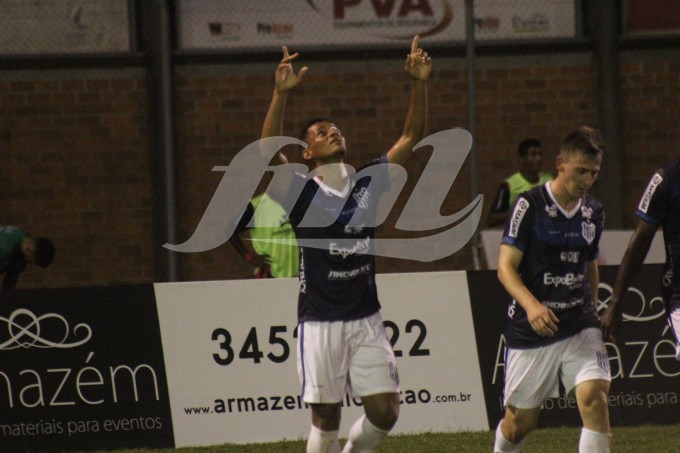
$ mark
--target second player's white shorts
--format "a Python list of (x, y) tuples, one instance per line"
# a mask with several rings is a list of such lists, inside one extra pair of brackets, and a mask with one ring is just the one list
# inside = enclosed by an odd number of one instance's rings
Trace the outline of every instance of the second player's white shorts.
[(399, 392), (399, 380), (396, 362), (392, 347), (388, 340), (380, 312), (369, 317), (353, 321), (321, 322), (304, 322), (299, 325), (298, 336), (297, 366), (302, 388), (302, 397), (304, 402), (329, 404), (341, 402), (349, 390), (351, 397), (360, 397), (378, 394)]
[(571, 393), (577, 384), (591, 380), (611, 380), (608, 356), (602, 337), (601, 329), (595, 328), (588, 328), (573, 336), (543, 347), (527, 349), (507, 349), (506, 363), (504, 405), (524, 409), (538, 408), (545, 399), (559, 397), (559, 381), (561, 381), (567, 393)]

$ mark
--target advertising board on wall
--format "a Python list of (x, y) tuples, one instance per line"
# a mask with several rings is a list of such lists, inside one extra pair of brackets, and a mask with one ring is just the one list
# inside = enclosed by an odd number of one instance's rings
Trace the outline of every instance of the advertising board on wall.
[[(386, 1), (366, 0), (282, 0), (275, 2), (255, 2), (247, 0), (180, 0), (178, 9), (179, 45), (181, 49), (231, 49), (244, 51), (277, 50), (284, 44), (296, 50), (332, 47), (344, 49), (360, 46), (399, 47), (409, 42), (416, 33), (431, 43), (449, 44), (465, 42), (465, 0), (424, 0), (416, 2), (405, 0)], [(554, 0), (549, 2), (533, 0), (475, 0), (474, 19), (476, 38), (480, 40), (497, 40), (536, 39), (574, 37), (576, 32), (574, 0)]]
[(130, 50), (129, 4), (127, 0), (0, 0), (0, 55), (53, 54), (116, 52), (126, 52)]
[[(30, 451), (90, 451), (117, 448), (157, 448), (274, 441), (303, 438), (309, 434), (310, 411), (301, 400), (296, 367), (296, 308), (298, 284), (297, 279), (267, 279), (11, 291), (0, 291), (0, 451), (12, 453)], [(381, 274), (376, 275), (386, 331), (396, 353), (401, 390), (401, 412), (394, 433), (456, 432), (493, 429), (503, 415), (504, 329), (508, 298), (494, 271)], [(609, 400), (612, 426), (680, 423), (680, 392), (677, 387), (680, 365), (674, 356), (674, 343), (660, 295), (660, 265), (645, 265), (629, 290), (624, 305), (624, 322), (618, 343), (607, 343), (613, 380)], [(542, 426), (581, 425), (574, 398), (564, 395), (544, 402)], [(352, 423), (363, 412), (360, 400), (348, 396), (344, 399), (340, 436), (345, 438)], [(599, 305), (602, 310), (610, 297), (617, 266), (602, 266)]]
[(160, 448), (174, 446), (172, 427), (159, 327), (152, 285), (61, 289), (2, 292), (0, 303), (0, 452), (97, 450), (143, 446)]
[[(300, 389), (296, 368), (296, 325), (297, 279), (277, 279), (273, 280), (156, 284), (156, 294), (166, 359), (176, 446), (265, 441), (307, 437), (310, 425), (310, 411), (299, 398)], [(402, 412), (394, 432), (434, 432), (487, 429), (487, 423), (464, 272), (401, 275), (391, 274), (378, 275), (377, 280), (387, 332), (394, 346), (400, 376)], [(351, 423), (363, 412), (359, 399), (346, 397), (340, 436), (346, 437)]]

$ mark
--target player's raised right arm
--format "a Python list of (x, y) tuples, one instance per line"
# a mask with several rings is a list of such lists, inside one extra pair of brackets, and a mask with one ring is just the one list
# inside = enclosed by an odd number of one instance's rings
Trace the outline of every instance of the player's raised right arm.
[[(283, 136), (283, 120), (287, 96), (291, 90), (295, 88), (301, 81), (308, 69), (307, 67), (303, 67), (296, 76), (292, 66), (292, 61), (300, 54), (289, 55), (287, 47), (282, 46), (283, 57), (275, 72), (275, 87), (273, 92), (272, 99), (267, 112), (262, 129), (261, 138), (266, 138), (279, 136)], [(286, 158), (281, 152), (277, 152), (275, 159), (280, 163), (288, 163)]]

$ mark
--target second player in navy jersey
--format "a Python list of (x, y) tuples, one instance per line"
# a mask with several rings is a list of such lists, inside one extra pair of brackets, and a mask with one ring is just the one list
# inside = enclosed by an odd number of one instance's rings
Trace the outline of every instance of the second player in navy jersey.
[(583, 125), (565, 137), (556, 160), (557, 175), (554, 180), (520, 195), (507, 219), (499, 254), (498, 275), (500, 281), (512, 299), (508, 311), (504, 398), (505, 416), (497, 426), (494, 453), (516, 453), (520, 451), (529, 432), (536, 428), (543, 401), (548, 398), (559, 397), (560, 382), (567, 393), (575, 396), (583, 424), (579, 444), (579, 453), (609, 453), (611, 436), (608, 412), (608, 395), (611, 379), (608, 359), (596, 312), (599, 275), (596, 261), (604, 218), (602, 207), (588, 192), (599, 174), (604, 145), (599, 132)]
[(650, 179), (641, 197), (636, 213), (638, 219), (637, 224), (621, 263), (607, 309), (602, 317), (604, 332), (607, 338), (615, 341), (622, 322), (622, 307), (620, 303), (623, 295), (643, 263), (659, 226), (663, 228), (663, 236), (666, 259), (661, 278), (662, 293), (669, 323), (673, 328), (676, 344), (676, 358), (680, 361), (680, 257), (680, 205), (680, 159), (674, 159), (655, 172)]
[(526, 311), (515, 300), (509, 308), (509, 320), (506, 335), (507, 346), (514, 348), (532, 348), (552, 343), (573, 335), (588, 327), (599, 327), (599, 322), (591, 296), (587, 271), (587, 263), (596, 261), (599, 250), (599, 242), (603, 229), (604, 215), (602, 205), (589, 194), (583, 196), (571, 211), (566, 211), (556, 200), (549, 183), (521, 194), (511, 213), (501, 242), (515, 247), (525, 255), (517, 270), (527, 288), (540, 303), (550, 309), (558, 319), (558, 330), (551, 336), (542, 336), (533, 329), (529, 322)]

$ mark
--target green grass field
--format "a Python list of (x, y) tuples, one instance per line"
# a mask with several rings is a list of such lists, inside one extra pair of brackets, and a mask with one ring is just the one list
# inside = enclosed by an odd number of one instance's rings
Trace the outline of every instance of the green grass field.
[[(492, 453), (493, 433), (488, 431), (483, 432), (435, 433), (412, 435), (398, 435), (390, 436), (381, 449), (381, 453)], [(611, 453), (680, 453), (680, 425), (664, 426), (615, 427), (613, 431), (614, 438)], [(227, 445), (208, 447), (153, 450), (117, 450), (118, 453), (302, 453), (306, 448), (303, 440), (272, 443), (240, 445)], [(579, 430), (575, 428), (552, 428), (533, 431), (521, 453), (577, 453)]]

